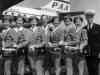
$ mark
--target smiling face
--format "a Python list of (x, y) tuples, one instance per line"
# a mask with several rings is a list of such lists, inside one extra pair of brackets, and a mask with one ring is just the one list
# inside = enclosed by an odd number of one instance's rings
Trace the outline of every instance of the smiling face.
[(40, 20), (36, 17), (34, 17), (30, 19), (30, 23), (32, 26), (33, 27), (37, 26), (39, 21)]
[(41, 22), (42, 20), (43, 24), (47, 24), (49, 19), (48, 16), (44, 15), (41, 16)]
[(12, 25), (16, 25), (16, 22), (14, 21), (11, 22)]
[(70, 25), (72, 22), (72, 18), (68, 17), (66, 17), (65, 19), (64, 17), (64, 22), (66, 26)]
[(86, 16), (86, 19), (88, 24), (92, 24), (94, 21), (94, 16)]
[(4, 24), (10, 24), (9, 20), (4, 20)]
[(18, 17), (16, 21), (17, 26), (18, 28), (23, 26), (21, 25), (25, 22), (24, 21), (22, 17)]
[(18, 23), (16, 24), (23, 24), (23, 18), (19, 17), (18, 17), (16, 22)]
[(75, 17), (74, 20), (75, 25), (78, 27), (80, 27), (82, 25), (83, 19), (82, 17)]
[(10, 23), (10, 27), (12, 28), (16, 27), (16, 21), (12, 20)]
[(35, 25), (37, 25), (38, 22), (37, 22), (36, 18), (33, 18), (30, 23), (30, 24)]
[(59, 17), (55, 17), (53, 21), (54, 26), (56, 27), (60, 24), (60, 20)]

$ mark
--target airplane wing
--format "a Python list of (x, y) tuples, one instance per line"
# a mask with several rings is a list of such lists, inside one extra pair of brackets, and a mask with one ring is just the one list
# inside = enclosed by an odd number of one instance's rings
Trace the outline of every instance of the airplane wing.
[(6, 12), (12, 13), (12, 12), (16, 14), (17, 16), (17, 13), (22, 14), (22, 15), (25, 14), (29, 16), (34, 15), (39, 15), (37, 16), (42, 15), (55, 16), (57, 16), (59, 11), (60, 12), (62, 13), (63, 12), (70, 12), (70, 7), (71, 5), (70, 0), (51, 0), (51, 1), (42, 7), (38, 8), (28, 8), (20, 6), (13, 6), (5, 11)]
[(7, 13), (7, 15), (12, 15), (13, 12), (14, 16), (17, 16), (19, 13), (21, 16), (26, 15), (28, 17), (35, 15), (38, 16), (44, 15), (53, 16), (57, 16), (58, 15), (56, 11), (45, 10), (40, 8), (36, 8), (32, 9), (34, 8), (29, 8), (18, 6), (12, 6), (12, 7), (4, 11), (3, 14)]

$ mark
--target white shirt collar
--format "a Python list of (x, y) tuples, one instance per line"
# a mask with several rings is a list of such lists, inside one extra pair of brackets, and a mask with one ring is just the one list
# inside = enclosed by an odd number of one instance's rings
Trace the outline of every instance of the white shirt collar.
[(37, 27), (36, 26), (33, 28), (32, 27), (30, 28), (34, 33)]
[(19, 31), (23, 31), (24, 29), (25, 28), (21, 27), (20, 26)]
[(10, 27), (4, 30), (2, 31), (4, 32), (9, 31), (11, 28)]
[(17, 33), (19, 31), (18, 28), (14, 28), (14, 29)]
[(93, 27), (93, 23), (90, 25), (88, 25), (88, 29), (92, 29)]

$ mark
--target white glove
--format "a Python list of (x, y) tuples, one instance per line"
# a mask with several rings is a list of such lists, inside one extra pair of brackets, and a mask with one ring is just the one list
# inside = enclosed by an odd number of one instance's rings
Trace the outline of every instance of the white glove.
[(98, 57), (100, 60), (100, 54), (99, 52)]

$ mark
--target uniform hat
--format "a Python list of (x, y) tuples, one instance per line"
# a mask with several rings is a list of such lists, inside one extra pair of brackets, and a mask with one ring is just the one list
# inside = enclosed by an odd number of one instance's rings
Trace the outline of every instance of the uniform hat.
[(85, 16), (91, 16), (91, 17), (95, 16), (96, 13), (95, 10), (91, 10), (93, 9), (89, 10), (91, 9), (88, 10), (85, 12)]

